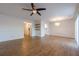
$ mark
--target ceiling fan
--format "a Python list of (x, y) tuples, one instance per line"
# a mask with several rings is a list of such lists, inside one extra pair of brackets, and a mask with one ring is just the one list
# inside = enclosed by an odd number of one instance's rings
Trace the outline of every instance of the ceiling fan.
[(36, 8), (34, 4), (35, 3), (31, 3), (31, 5), (32, 9), (21, 8), (24, 10), (31, 11), (33, 12), (29, 15), (32, 16), (33, 14), (37, 14), (36, 13), (41, 16), (41, 13), (40, 15), (39, 11), (46, 10), (46, 8)]

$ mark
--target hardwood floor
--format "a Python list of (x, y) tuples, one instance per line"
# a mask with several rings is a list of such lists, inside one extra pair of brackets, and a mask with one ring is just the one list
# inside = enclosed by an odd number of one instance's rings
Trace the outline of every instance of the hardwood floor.
[(42, 38), (38, 37), (33, 37), (25, 36), (25, 39), (20, 39), (3, 42), (0, 42), (0, 55), (3, 56), (27, 56), (25, 55), (30, 56), (78, 56), (79, 54), (79, 49), (76, 44), (75, 40), (71, 38), (67, 38), (56, 36), (47, 36)]

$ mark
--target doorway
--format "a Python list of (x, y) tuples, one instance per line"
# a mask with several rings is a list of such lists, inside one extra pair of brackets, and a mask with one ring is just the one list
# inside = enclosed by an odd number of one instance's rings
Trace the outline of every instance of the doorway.
[(27, 22), (24, 22), (24, 35), (27, 36), (31, 36), (32, 34), (32, 24)]

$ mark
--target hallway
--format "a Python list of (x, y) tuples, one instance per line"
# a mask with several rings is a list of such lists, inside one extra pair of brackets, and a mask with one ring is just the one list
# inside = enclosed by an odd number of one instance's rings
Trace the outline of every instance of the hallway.
[(32, 37), (32, 38), (28, 36), (29, 37), (27, 37), (24, 39), (20, 39), (3, 42), (0, 42), (0, 55), (4, 56), (2, 55), (7, 56), (8, 54), (8, 56), (12, 55), (13, 56), (19, 56), (21, 55), (24, 56), (22, 55), (26, 56), (24, 55), (33, 56), (73, 56), (77, 55), (75, 56), (79, 55), (79, 49), (76, 45), (74, 39), (61, 37), (57, 36), (47, 36), (42, 38), (38, 37)]

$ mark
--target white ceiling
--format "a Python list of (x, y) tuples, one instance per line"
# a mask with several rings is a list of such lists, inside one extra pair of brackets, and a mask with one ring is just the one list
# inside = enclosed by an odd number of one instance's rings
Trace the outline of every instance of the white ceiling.
[[(78, 4), (69, 3), (71, 4), (65, 3), (60, 4), (62, 3), (36, 3), (36, 5), (35, 3), (36, 7), (41, 8), (42, 7), (46, 8), (46, 11), (43, 11), (39, 12), (43, 15), (41, 17), (44, 19), (49, 20), (55, 17), (58, 17), (61, 16), (59, 17), (64, 16), (73, 16), (75, 12), (76, 6)], [(29, 3), (15, 3), (17, 4), (11, 3), (3, 3), (5, 4), (1, 3), (3, 4), (0, 3), (0, 14), (10, 16), (21, 18), (25, 18), (23, 19), (28, 18), (32, 16), (29, 16), (31, 12), (23, 10), (22, 9), (23, 7), (30, 8), (31, 8), (31, 7)]]

